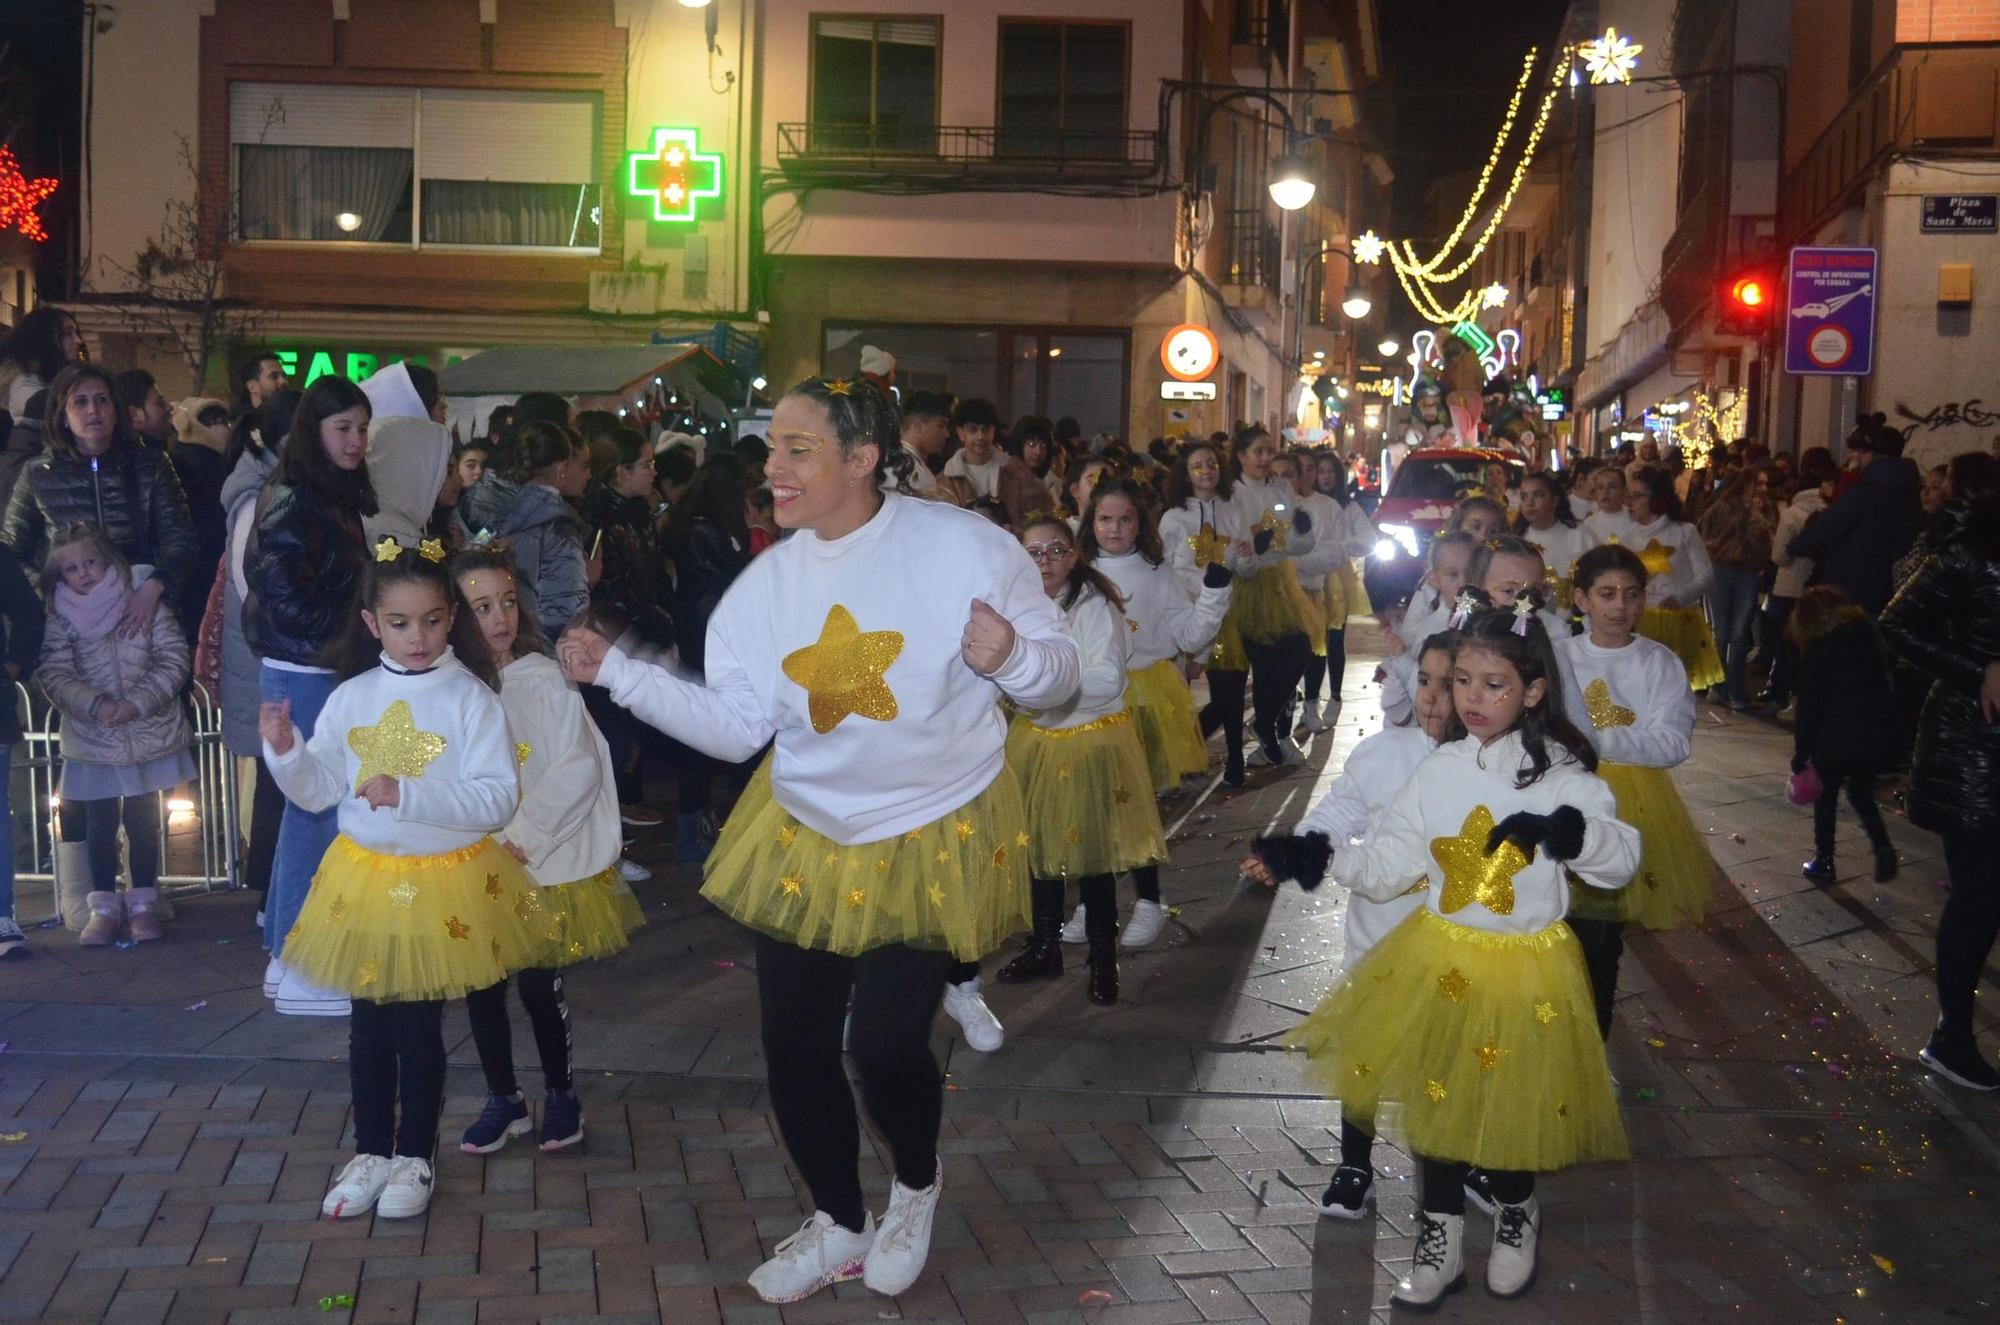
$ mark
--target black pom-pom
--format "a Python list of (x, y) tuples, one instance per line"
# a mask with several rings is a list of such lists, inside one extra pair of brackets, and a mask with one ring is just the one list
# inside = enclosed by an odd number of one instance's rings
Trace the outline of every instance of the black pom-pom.
[(1560, 806), (1547, 816), (1548, 825), (1543, 844), (1545, 854), (1559, 861), (1570, 861), (1582, 852), (1586, 821), (1580, 810), (1570, 806)]
[(1305, 890), (1313, 890), (1323, 882), (1333, 854), (1329, 837), (1324, 833), (1314, 832), (1303, 835), (1275, 835), (1256, 839), (1252, 845), (1252, 852), (1279, 881), (1294, 879)]
[(1309, 532), (1312, 527), (1311, 519), (1309, 513), (1303, 509), (1299, 509), (1293, 514), (1292, 523), (1295, 532), (1303, 535)]
[(1228, 588), (1233, 578), (1227, 566), (1219, 561), (1205, 567), (1202, 582), (1205, 587), (1213, 589)]
[(1273, 531), (1268, 529), (1259, 529), (1254, 533), (1252, 541), (1254, 551), (1260, 555), (1267, 552), (1273, 540)]

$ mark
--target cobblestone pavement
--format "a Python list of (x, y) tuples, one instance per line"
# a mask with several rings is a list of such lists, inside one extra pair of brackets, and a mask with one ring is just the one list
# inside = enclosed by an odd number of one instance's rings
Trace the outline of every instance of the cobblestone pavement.
[[(87, 1321), (564, 1320), (793, 1323), (891, 1319), (988, 1322), (1358, 1321), (1387, 1318), (1387, 1294), (1413, 1249), (1410, 1159), (1385, 1137), (1380, 1218), (1351, 1224), (1317, 1219), (1312, 1203), (1335, 1153), (1339, 1107), (1310, 1093), (1280, 1038), (1331, 984), (1342, 944), (1342, 896), (1245, 892), (1233, 875), (1247, 837), (1298, 815), (1355, 741), (1379, 724), (1360, 630), (1343, 713), (1307, 766), (1176, 806), (1170, 935), (1125, 963), (1125, 1001), (1111, 1010), (1087, 1004), (1078, 971), (1056, 984), (988, 990), (1011, 1038), (998, 1055), (970, 1054), (941, 1017), (936, 1044), (950, 1072), (943, 1150), (947, 1189), (928, 1271), (902, 1299), (879, 1299), (855, 1284), (782, 1309), (756, 1302), (743, 1276), (801, 1217), (801, 1198), (763, 1105), (750, 943), (699, 903), (693, 871), (665, 866), (640, 891), (652, 921), (630, 954), (569, 979), (589, 1137), (581, 1149), (546, 1157), (521, 1147), (481, 1161), (451, 1147), (483, 1094), (461, 1014), (447, 1022), (452, 1058), (436, 1199), (424, 1219), (327, 1222), (316, 1217), (327, 1178), (349, 1153), (343, 1023), (279, 1018), (263, 1002), (249, 897), (185, 900), (163, 944), (83, 952), (61, 931), (31, 930), (33, 956), (0, 965), (0, 1318)], [(1525, 1300), (1497, 1304), (1482, 1289), (1486, 1223), (1469, 1221), (1471, 1284), (1440, 1317), (1502, 1321), (1941, 1321), (1999, 1319), (2000, 1102), (1935, 1087), (1912, 1064), (1930, 1022), (1930, 940), (1944, 892), (1936, 841), (1892, 818), (1905, 869), (1895, 884), (1865, 882), (1866, 844), (1843, 824), (1843, 883), (1822, 892), (1798, 877), (1810, 826), (1781, 796), (1788, 737), (1769, 725), (1704, 708), (1694, 757), (1677, 779), (1731, 877), (1705, 930), (1633, 940), (1611, 1050), (1637, 1158), (1546, 1179), (1541, 1278)], [(864, 1169), (878, 1202), (888, 1183), (873, 1148)], [(535, 1061), (522, 1025), (518, 1060)]]

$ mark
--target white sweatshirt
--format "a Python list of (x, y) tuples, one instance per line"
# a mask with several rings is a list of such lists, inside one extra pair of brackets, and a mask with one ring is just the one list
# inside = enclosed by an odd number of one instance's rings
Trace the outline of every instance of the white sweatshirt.
[[(997, 703), (1003, 694), (1030, 709), (1064, 703), (1079, 686), (1078, 649), (1021, 545), (984, 517), (946, 504), (889, 493), (873, 519), (838, 540), (801, 532), (757, 556), (726, 592), (708, 625), (705, 686), (610, 650), (598, 678), (614, 699), (653, 726), (708, 754), (732, 762), (747, 759), (775, 737), (773, 795), (798, 820), (842, 845), (875, 841), (931, 823), (981, 793), (1004, 767), (1005, 722)], [(981, 599), (1014, 626), (1014, 649), (993, 678), (979, 676), (961, 659), (961, 643), (973, 599)], [(812, 679), (818, 671), (822, 730), (816, 728), (808, 688), (793, 673)], [(849, 628), (863, 637), (837, 648)]]
[(1021, 704), (1027, 718), (1036, 726), (1059, 729), (1075, 727), (1125, 710), (1131, 632), (1124, 616), (1094, 587), (1086, 587), (1063, 613), (1067, 630), (1075, 642), (1080, 665), (1080, 684), (1072, 696), (1058, 704), (1036, 707)]
[[(1539, 550), (1547, 567), (1563, 580), (1569, 580), (1576, 561), (1586, 552), (1600, 545), (1601, 538), (1587, 525), (1566, 526), (1558, 522), (1543, 532), (1528, 527), (1520, 536)], [(1569, 602), (1551, 604), (1565, 614), (1572, 608)]]
[[(1384, 816), (1397, 793), (1437, 744), (1419, 726), (1389, 727), (1366, 738), (1352, 749), (1340, 774), (1317, 803), (1309, 809), (1294, 832), (1301, 835), (1320, 831), (1328, 836), (1336, 852), (1329, 871), (1337, 882), (1345, 863), (1341, 849), (1362, 844)], [(1382, 902), (1355, 894), (1347, 910), (1345, 963), (1350, 968), (1386, 934), (1422, 904), (1422, 890), (1414, 890)]]
[(1645, 767), (1670, 768), (1688, 759), (1697, 710), (1684, 667), (1673, 651), (1652, 640), (1636, 636), (1623, 648), (1609, 649), (1593, 644), (1586, 633), (1557, 642), (1558, 655), (1581, 689), (1584, 717), (1572, 719), (1583, 726), (1603, 760)]
[[(1628, 883), (1641, 855), (1638, 832), (1616, 818), (1615, 798), (1608, 785), (1556, 748), (1548, 772), (1524, 789), (1513, 784), (1526, 760), (1518, 732), (1511, 732), (1484, 747), (1472, 736), (1442, 747), (1421, 762), (1367, 842), (1344, 853), (1336, 850), (1332, 869), (1338, 882), (1375, 901), (1390, 901), (1428, 877), (1424, 905), (1455, 924), (1492, 932), (1535, 934), (1562, 919), (1569, 909), (1568, 871), (1596, 887), (1614, 889)], [(1537, 849), (1529, 862), (1487, 890), (1468, 886), (1486, 861), (1478, 811), (1483, 809), (1495, 825), (1517, 811), (1546, 814), (1564, 805), (1580, 810), (1585, 821), (1582, 849), (1573, 861), (1556, 862)], [(1433, 847), (1469, 858), (1448, 877)]]
[[(432, 855), (462, 850), (503, 829), (516, 812), (519, 794), (515, 750), (499, 697), (447, 651), (436, 666), (418, 675), (391, 669), (389, 662), (338, 685), (323, 707), (310, 740), (297, 739), (282, 756), (264, 742), (264, 761), (286, 798), (311, 813), (338, 807), (338, 829), (361, 847), (384, 854), (402, 856)], [(377, 809), (355, 794), (363, 773), (387, 772), (398, 779), (399, 805)]]
[(1240, 576), (1247, 576), (1312, 552), (1322, 531), (1314, 525), (1301, 534), (1292, 526), (1292, 517), (1301, 507), (1300, 500), (1288, 480), (1272, 477), (1259, 480), (1241, 477), (1236, 480), (1230, 501), (1236, 510), (1244, 539), (1254, 542), (1260, 521), (1272, 524), (1272, 537), (1265, 552), (1232, 558), (1232, 569)]
[(1631, 541), (1632, 522), (1622, 508), (1616, 511), (1607, 511), (1599, 508), (1583, 518), (1581, 524), (1594, 535), (1600, 544), (1613, 542), (1630, 545)]
[(1210, 588), (1203, 586), (1197, 596), (1186, 595), (1183, 583), (1167, 563), (1152, 565), (1136, 550), (1123, 555), (1100, 554), (1093, 565), (1119, 589), (1131, 634), (1128, 668), (1138, 670), (1183, 653), (1199, 654), (1213, 643), (1231, 601), (1231, 587)]
[(1238, 512), (1230, 502), (1217, 498), (1205, 500), (1191, 498), (1180, 506), (1161, 513), (1160, 530), (1167, 563), (1181, 582), (1185, 593), (1192, 598), (1200, 593), (1205, 565), (1199, 563), (1193, 547), (1204, 526), (1225, 542), (1225, 561), (1233, 570), (1237, 559), (1235, 544), (1250, 539)]
[(500, 700), (518, 751), (527, 749), (520, 767), (522, 798), (519, 808), (500, 836), (525, 851), (530, 872), (537, 883), (549, 887), (588, 878), (617, 863), (623, 840), (612, 762), (606, 741), (587, 712), (580, 694), (553, 660), (539, 653), (517, 658), (502, 671)]
[(1376, 530), (1358, 502), (1338, 503), (1330, 496), (1315, 492), (1301, 500), (1301, 506), (1309, 513), (1316, 536), (1314, 549), (1298, 558), (1297, 571), (1302, 580), (1313, 586), (1351, 560), (1365, 558), (1372, 550), (1377, 540)]
[(1630, 524), (1624, 540), (1625, 546), (1645, 560), (1650, 549), (1656, 558), (1662, 551), (1670, 555), (1669, 569), (1664, 575), (1650, 565), (1647, 595), (1648, 606), (1657, 606), (1669, 593), (1676, 597), (1681, 608), (1696, 608), (1712, 587), (1714, 579), (1713, 567), (1700, 534), (1692, 523), (1673, 520), (1663, 514), (1644, 525)]

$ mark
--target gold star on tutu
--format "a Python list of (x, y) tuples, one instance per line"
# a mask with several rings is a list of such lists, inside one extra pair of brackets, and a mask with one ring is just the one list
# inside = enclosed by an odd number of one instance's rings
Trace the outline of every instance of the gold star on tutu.
[(797, 827), (793, 825), (785, 825), (778, 830), (776, 834), (777, 844), (783, 847), (791, 847), (797, 838)]
[(955, 830), (960, 841), (968, 841), (974, 834), (974, 826), (969, 822), (961, 820), (955, 822)]
[(386, 895), (393, 905), (408, 910), (417, 898), (418, 890), (414, 883), (408, 878), (404, 878), (387, 890)]
[(1019, 831), (1015, 836), (1015, 846), (1024, 848), (1030, 845), (1031, 839), (1030, 834), (1025, 831)]
[(935, 857), (936, 861), (941, 864), (949, 863), (951, 856), (950, 850), (942, 847), (937, 850)]
[(358, 973), (358, 987), (365, 988), (374, 984), (379, 977), (381, 966), (380, 959), (370, 958), (363, 964)]
[(879, 875), (886, 874), (889, 868), (889, 864), (887, 860), (878, 858), (874, 866), (875, 873)]
[(463, 940), (468, 938), (469, 928), (454, 914), (446, 920), (445, 925), (449, 937), (455, 940)]
[(1113, 789), (1114, 802), (1118, 805), (1125, 805), (1130, 801), (1131, 793), (1127, 788), (1120, 786)]
[(1496, 1067), (1507, 1051), (1500, 1048), (1494, 1040), (1489, 1038), (1484, 1044), (1475, 1048), (1473, 1052), (1479, 1062), (1481, 1069), (1489, 1071)]
[(781, 877), (780, 884), (785, 894), (789, 896), (797, 896), (801, 895), (805, 880), (799, 875), (786, 875)]
[(1550, 1024), (1558, 1018), (1558, 1014), (1552, 1003), (1545, 1001), (1534, 1004), (1534, 1014), (1539, 1022), (1545, 1026)]
[(486, 877), (485, 886), (486, 895), (491, 899), (497, 900), (502, 895), (502, 889), (499, 873), (488, 873)]
[(1442, 1102), (1446, 1097), (1447, 1092), (1445, 1082), (1433, 1079), (1425, 1081), (1424, 1094), (1433, 1102)]
[(353, 727), (348, 734), (348, 744), (361, 760), (355, 783), (356, 791), (370, 779), (380, 774), (400, 778), (422, 776), (427, 766), (445, 752), (448, 743), (442, 735), (416, 729), (409, 702), (398, 699), (389, 706), (374, 727)]
[(884, 676), (904, 648), (904, 635), (894, 631), (861, 632), (849, 610), (837, 603), (830, 608), (816, 643), (788, 654), (781, 663), (785, 675), (808, 692), (808, 710), (814, 731), (826, 735), (850, 714), (885, 722), (893, 720), (899, 711), (896, 699)]
[(865, 903), (865, 891), (859, 888), (853, 888), (847, 892), (844, 900), (849, 908), (860, 908)]
[(1656, 579), (1670, 574), (1672, 566), (1672, 550), (1655, 539), (1650, 541), (1638, 554), (1647, 571), (1649, 578)]
[(1593, 727), (1598, 730), (1634, 725), (1637, 716), (1632, 709), (1616, 704), (1604, 679), (1600, 677), (1591, 681), (1584, 691), (1585, 705)]
[(1440, 913), (1448, 916), (1476, 901), (1498, 916), (1510, 915), (1515, 901), (1512, 877), (1528, 865), (1530, 859), (1513, 841), (1504, 841), (1490, 856), (1486, 851), (1486, 842), (1496, 823), (1489, 808), (1481, 804), (1468, 813), (1458, 836), (1432, 838), (1431, 853), (1445, 875), (1439, 902)]
[(337, 896), (329, 907), (328, 913), (330, 921), (335, 924), (341, 923), (347, 914), (348, 908), (343, 896)]
[(926, 891), (934, 907), (942, 908), (945, 896), (944, 890), (938, 882), (933, 880)]
[(1438, 989), (1441, 996), (1455, 1003), (1463, 1004), (1472, 982), (1460, 971), (1455, 967), (1437, 978)]
[(1216, 532), (1210, 524), (1204, 522), (1197, 533), (1189, 536), (1187, 540), (1194, 557), (1195, 566), (1205, 569), (1209, 565), (1224, 564), (1229, 546), (1229, 540)]

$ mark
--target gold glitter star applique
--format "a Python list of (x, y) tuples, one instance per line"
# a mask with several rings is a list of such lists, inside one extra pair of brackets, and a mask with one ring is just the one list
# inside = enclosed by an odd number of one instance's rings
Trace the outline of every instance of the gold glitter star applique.
[(1670, 575), (1672, 567), (1672, 550), (1655, 539), (1650, 541), (1638, 554), (1647, 571), (1650, 580)]
[(1534, 1004), (1534, 1014), (1539, 1023), (1546, 1026), (1558, 1019), (1558, 1014), (1552, 1003), (1545, 1001)]
[(515, 910), (517, 918), (526, 919), (530, 914), (542, 911), (542, 903), (537, 888), (527, 888), (516, 894)]
[(1559, 1102), (1555, 1110), (1556, 1115), (1558, 1119), (1567, 1119), (1568, 1110), (1566, 1102)]
[(1126, 618), (1129, 631), (1134, 634), (1140, 633), (1140, 625), (1135, 619)]
[(904, 836), (905, 840), (919, 840), (923, 834), (921, 828), (908, 831)]
[(797, 826), (788, 824), (776, 831), (776, 843), (782, 847), (789, 847), (793, 845), (797, 836)]
[(517, 764), (517, 768), (525, 766), (531, 757), (533, 750), (530, 742), (516, 742), (515, 753)]
[(445, 927), (450, 938), (456, 940), (466, 940), (469, 935), (469, 928), (454, 914), (446, 920)]
[(1371, 1074), (1371, 1070), (1367, 1064), (1363, 1063), (1356, 1063), (1351, 1070), (1353, 1076), (1358, 1080), (1364, 1080)]
[(1637, 716), (1632, 709), (1616, 704), (1604, 679), (1600, 677), (1591, 681), (1584, 691), (1584, 702), (1593, 727), (1598, 730), (1634, 725)]
[(1071, 776), (1071, 765), (1067, 763), (1063, 763), (1058, 766), (1058, 781), (1067, 782)]
[(898, 715), (897, 701), (884, 676), (904, 648), (904, 636), (898, 631), (861, 632), (848, 609), (837, 603), (830, 608), (817, 643), (788, 654), (781, 663), (785, 675), (808, 692), (808, 712), (814, 731), (822, 735), (830, 732), (850, 714), (886, 723)]
[(1495, 1040), (1489, 1038), (1487, 1042), (1475, 1048), (1473, 1052), (1483, 1070), (1489, 1071), (1496, 1067), (1507, 1051), (1501, 1049)]
[(878, 875), (884, 875), (888, 872), (889, 864), (886, 859), (878, 859), (875, 863), (874, 871)]
[(343, 896), (336, 896), (328, 909), (329, 920), (336, 925), (342, 922), (347, 914), (348, 908)]
[(864, 904), (866, 895), (863, 889), (853, 888), (846, 893), (844, 899), (847, 906), (851, 908), (859, 908)]
[(823, 864), (830, 865), (836, 864), (839, 859), (839, 853), (837, 849), (830, 847), (823, 856)]
[(1031, 841), (1031, 835), (1025, 831), (1019, 831), (1015, 836), (1015, 846), (1024, 848), (1030, 845)]
[(1003, 846), (995, 849), (992, 856), (992, 863), (997, 868), (1005, 870), (1008, 858), (1006, 848)]
[(1254, 531), (1271, 533), (1269, 548), (1279, 552), (1286, 550), (1290, 525), (1276, 510), (1268, 510), (1252, 527)]
[(960, 842), (969, 841), (974, 834), (974, 826), (969, 822), (960, 820), (955, 822), (955, 829)]
[(945, 893), (940, 883), (933, 880), (927, 890), (928, 895), (933, 906), (941, 909), (944, 903)]
[(951, 859), (951, 853), (948, 848), (941, 847), (937, 851), (935, 857), (936, 861), (941, 864), (949, 863)]
[(786, 875), (781, 877), (779, 882), (784, 893), (789, 896), (801, 896), (805, 880), (799, 875)]
[(1113, 793), (1114, 802), (1121, 806), (1130, 802), (1131, 794), (1127, 788), (1120, 786), (1114, 788)]
[(1434, 1102), (1441, 1102), (1446, 1098), (1447, 1090), (1444, 1082), (1433, 1079), (1428, 1079), (1424, 1087), (1424, 1092), (1428, 1099)]
[(1065, 836), (1066, 842), (1071, 845), (1076, 845), (1080, 844), (1081, 836), (1081, 831), (1079, 826), (1073, 826), (1067, 830)]
[(1441, 913), (1448, 916), (1476, 901), (1500, 917), (1510, 915), (1516, 903), (1512, 877), (1528, 865), (1530, 859), (1513, 841), (1505, 841), (1489, 856), (1485, 844), (1495, 825), (1490, 809), (1481, 804), (1468, 813), (1458, 836), (1432, 838), (1431, 853), (1445, 875), (1439, 905)]
[(502, 888), (499, 873), (488, 873), (486, 877), (485, 888), (486, 895), (491, 899), (497, 900), (502, 894)]
[(418, 895), (418, 889), (411, 879), (404, 878), (387, 890), (387, 897), (392, 904), (403, 909), (410, 909)]
[(366, 988), (376, 983), (379, 977), (381, 965), (380, 959), (370, 958), (362, 966), (358, 974), (358, 987)]
[(348, 745), (361, 759), (355, 783), (356, 791), (371, 778), (380, 775), (402, 778), (422, 776), (427, 766), (445, 752), (448, 744), (442, 735), (419, 730), (415, 727), (411, 708), (407, 700), (392, 702), (374, 727), (353, 727), (348, 734)]
[(1457, 1004), (1463, 1004), (1471, 986), (1470, 979), (1454, 967), (1436, 979), (1439, 995)]
[(492, 959), (496, 965), (504, 965), (501, 946), (496, 937), (490, 941), (490, 951)]
[(1229, 540), (1217, 533), (1211, 524), (1204, 522), (1197, 533), (1188, 537), (1187, 541), (1193, 554), (1197, 569), (1224, 563), (1229, 547)]

